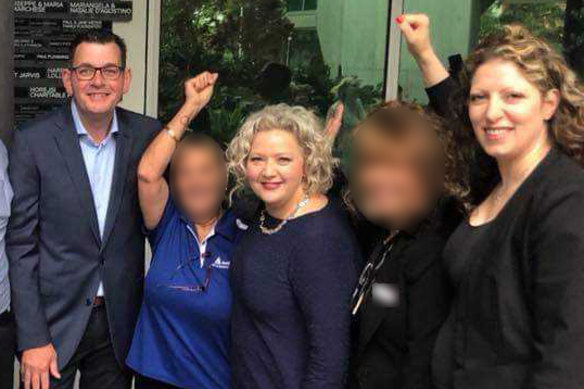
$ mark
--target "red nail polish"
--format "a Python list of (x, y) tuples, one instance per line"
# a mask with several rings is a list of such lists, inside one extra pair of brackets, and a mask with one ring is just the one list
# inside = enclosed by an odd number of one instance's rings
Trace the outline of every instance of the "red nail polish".
[(404, 15), (401, 15), (396, 18), (396, 22), (399, 24), (403, 23), (404, 19), (405, 19)]

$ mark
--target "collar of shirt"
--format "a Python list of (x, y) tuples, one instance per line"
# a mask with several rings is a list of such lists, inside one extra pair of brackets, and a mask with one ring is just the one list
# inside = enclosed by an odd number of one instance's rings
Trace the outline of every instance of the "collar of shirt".
[(186, 224), (186, 228), (187, 228), (189, 232), (196, 241), (199, 248), (199, 252), (200, 268), (204, 267), (205, 263), (205, 259), (207, 258), (207, 244), (209, 240), (215, 235), (215, 231), (216, 223), (207, 235), (203, 240), (199, 240), (198, 236), (197, 236), (196, 232), (190, 224)]
[(93, 145), (99, 146), (107, 143), (113, 134), (119, 132), (119, 127), (117, 117), (117, 113), (114, 111), (113, 119), (111, 125), (109, 133), (105, 139), (99, 144), (96, 144), (91, 137), (84, 126), (80, 117), (78, 109), (74, 101), (72, 101), (71, 106), (72, 114), (77, 133), (81, 138), (85, 138), (89, 140)]
[(199, 248), (200, 258), (200, 266), (203, 268), (205, 261), (207, 249), (207, 245), (210, 239), (217, 235), (222, 236), (230, 242), (234, 242), (236, 231), (235, 216), (231, 210), (226, 210), (221, 216), (207, 235), (203, 241), (199, 241), (199, 240), (191, 222), (181, 213), (180, 215), (180, 219), (196, 242)]
[[(235, 216), (231, 210), (225, 210), (221, 216), (205, 239), (206, 240), (217, 234), (222, 236), (230, 241), (234, 241), (236, 232)], [(193, 231), (191, 222), (182, 214), (180, 216), (181, 221)]]

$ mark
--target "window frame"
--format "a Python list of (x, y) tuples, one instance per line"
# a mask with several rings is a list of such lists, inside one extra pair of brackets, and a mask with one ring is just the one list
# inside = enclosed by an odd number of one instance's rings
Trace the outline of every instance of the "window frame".
[(398, 98), (398, 85), (401, 56), (401, 33), (398, 26), (393, 21), (404, 12), (404, 0), (387, 0), (391, 3), (389, 5), (388, 35), (386, 47), (387, 54), (386, 63), (386, 69), (384, 91), (384, 95), (385, 101), (394, 100)]
[(294, 10), (290, 10), (287, 12), (313, 12), (317, 11), (318, 7), (318, 0), (315, 1), (317, 1), (316, 8), (306, 9), (306, 6), (307, 0), (300, 0), (301, 4), (301, 5), (300, 9)]

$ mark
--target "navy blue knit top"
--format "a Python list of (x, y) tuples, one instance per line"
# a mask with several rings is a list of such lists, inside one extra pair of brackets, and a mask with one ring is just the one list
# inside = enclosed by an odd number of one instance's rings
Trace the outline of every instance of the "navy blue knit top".
[[(345, 386), (350, 348), (350, 300), (356, 281), (356, 266), (360, 262), (358, 246), (345, 212), (331, 200), (322, 210), (293, 219), (280, 231), (272, 235), (265, 235), (260, 232), (256, 218), (236, 249), (232, 262), (231, 277), (234, 300), (232, 316), (232, 363), (234, 387), (244, 389), (252, 388), (271, 389), (338, 389)], [(267, 226), (275, 226), (279, 221), (268, 216), (266, 222)]]

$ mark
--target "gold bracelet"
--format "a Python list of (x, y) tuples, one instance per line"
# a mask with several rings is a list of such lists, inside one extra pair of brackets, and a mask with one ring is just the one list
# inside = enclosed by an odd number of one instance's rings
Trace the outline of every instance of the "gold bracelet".
[(180, 138), (176, 135), (174, 131), (167, 127), (164, 127), (164, 130), (168, 136), (172, 139), (177, 143), (180, 142)]

